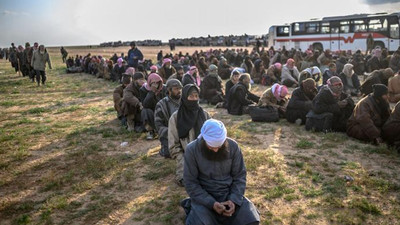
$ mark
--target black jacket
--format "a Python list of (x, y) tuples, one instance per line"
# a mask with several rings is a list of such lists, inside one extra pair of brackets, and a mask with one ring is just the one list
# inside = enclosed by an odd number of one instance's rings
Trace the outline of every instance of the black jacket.
[[(357, 75), (354, 73), (351, 78), (353, 83), (354, 89), (355, 87), (358, 91), (360, 88), (360, 82)], [(347, 90), (347, 86), (348, 86), (346, 75), (342, 72), (339, 76), (342, 81), (344, 90), (345, 91)]]
[(259, 97), (255, 95), (248, 91), (248, 90), (243, 83), (239, 82), (231, 88), (228, 101), (227, 108), (229, 114), (236, 115), (242, 115), (243, 113), (243, 107), (246, 106), (250, 105), (259, 101)]
[(165, 97), (164, 90), (163, 90), (159, 93), (157, 95), (153, 92), (152, 91), (148, 91), (144, 86), (142, 86), (139, 91), (140, 91), (140, 101), (142, 102), (143, 108), (148, 108), (153, 110), (154, 112), (157, 103), (163, 98)]

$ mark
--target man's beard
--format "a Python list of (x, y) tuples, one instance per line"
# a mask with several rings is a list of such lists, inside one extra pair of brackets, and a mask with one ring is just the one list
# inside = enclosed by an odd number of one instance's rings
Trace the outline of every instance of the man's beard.
[(221, 161), (227, 160), (229, 157), (229, 146), (227, 141), (219, 148), (217, 152), (215, 152), (207, 147), (206, 143), (203, 138), (201, 141), (201, 151), (203, 155), (207, 160), (220, 162)]
[(175, 100), (179, 100), (181, 97), (181, 95), (174, 95), (172, 93), (170, 97)]

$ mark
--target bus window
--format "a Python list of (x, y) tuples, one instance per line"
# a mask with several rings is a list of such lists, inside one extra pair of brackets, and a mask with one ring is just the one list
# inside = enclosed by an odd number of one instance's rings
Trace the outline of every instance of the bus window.
[(340, 33), (349, 33), (350, 29), (349, 21), (341, 21), (340, 24)]
[(387, 19), (382, 20), (380, 19), (371, 19), (369, 22), (368, 27), (368, 31), (372, 32), (387, 31)]
[(277, 35), (278, 37), (285, 36), (289, 36), (289, 27), (287, 26), (281, 26), (277, 27)]
[(366, 32), (367, 30), (367, 25), (366, 25), (364, 20), (356, 20), (352, 21), (352, 32)]
[(306, 33), (310, 34), (319, 33), (319, 23), (307, 23), (306, 26)]
[(305, 24), (303, 23), (297, 23), (293, 24), (293, 33), (296, 34), (301, 34), (305, 32)]
[(321, 26), (321, 33), (325, 34), (330, 32), (330, 27), (329, 23), (322, 23)]
[(400, 38), (399, 24), (391, 24), (390, 27), (390, 37), (393, 38), (397, 39)]

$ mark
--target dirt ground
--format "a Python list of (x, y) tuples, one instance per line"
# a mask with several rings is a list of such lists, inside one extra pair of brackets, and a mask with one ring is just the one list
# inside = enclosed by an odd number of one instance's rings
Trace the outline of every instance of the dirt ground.
[[(164, 159), (157, 154), (160, 148), (158, 140), (146, 141), (145, 134), (130, 133), (121, 127), (113, 108), (112, 91), (118, 85), (87, 74), (65, 74), (65, 67), (61, 61), (59, 49), (53, 47), (50, 52), (54, 70), (48, 70), (48, 81), (46, 86), (38, 87), (27, 79), (16, 74), (5, 60), (0, 61), (0, 224), (124, 224), (128, 225), (161, 224), (183, 224), (185, 215), (178, 202), (187, 196), (185, 190), (174, 183), (175, 161)], [(276, 123), (253, 123), (249, 116), (231, 116), (223, 109), (217, 109), (208, 105), (202, 105), (213, 117), (222, 120), (228, 129), (228, 135), (238, 141), (244, 154), (247, 171), (247, 181), (246, 196), (254, 202), (260, 212), (263, 224), (400, 224), (400, 156), (385, 146), (374, 146), (352, 139), (341, 133), (322, 134), (304, 131), (304, 126), (293, 125), (282, 119)], [(127, 47), (114, 48), (66, 48), (71, 55), (101, 54), (106, 56), (127, 51)], [(140, 47), (146, 58), (155, 58), (160, 48), (156, 47)], [(190, 53), (200, 48), (177, 48), (176, 52)], [(267, 87), (253, 86), (253, 92), (261, 94)], [(121, 142), (128, 142), (127, 146), (122, 147)], [(164, 54), (170, 51), (163, 47)]]

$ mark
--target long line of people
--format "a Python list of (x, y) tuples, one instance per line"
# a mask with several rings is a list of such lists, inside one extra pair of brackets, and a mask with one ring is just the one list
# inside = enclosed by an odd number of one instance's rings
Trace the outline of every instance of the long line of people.
[[(86, 56), (67, 59), (68, 69), (74, 67), (91, 74), (120, 83), (113, 93), (114, 107), (121, 122), (128, 130), (140, 133), (147, 132), (147, 139), (152, 140), (158, 136), (161, 146), (160, 155), (166, 158), (173, 158), (177, 163), (175, 180), (179, 186), (190, 184), (191, 180), (184, 180), (193, 178), (187, 168), (192, 167), (186, 160), (194, 160), (184, 153), (195, 145), (193, 141), (199, 140), (199, 136), (209, 141), (206, 146), (210, 150), (223, 148), (221, 143), (216, 144), (205, 137), (206, 121), (210, 121), (211, 116), (199, 103), (213, 104), (218, 108), (225, 108), (229, 114), (240, 116), (256, 109), (266, 109), (265, 114), (260, 116), (269, 116), (268, 111), (274, 112), (278, 117), (299, 125), (305, 125), (305, 129), (320, 132), (345, 132), (351, 137), (376, 144), (386, 143), (400, 151), (400, 111), (399, 99), (400, 93), (399, 67), (394, 67), (400, 63), (400, 50), (394, 53), (386, 67), (375, 67), (382, 51), (378, 48), (374, 50), (372, 55), (365, 57), (358, 51), (353, 55), (346, 52), (338, 52), (335, 57), (328, 49), (321, 54), (316, 51), (308, 50), (304, 52), (293, 50), (255, 49), (251, 51), (240, 49), (197, 51), (191, 55), (179, 53), (174, 55), (158, 53), (156, 64), (146, 63), (140, 51), (133, 42), (127, 56), (108, 59), (100, 56)], [(270, 86), (259, 97), (250, 91), (253, 84)], [(215, 160), (224, 155), (205, 155)], [(397, 104), (391, 112), (389, 101)], [(213, 126), (219, 126), (218, 131), (223, 131), (216, 121)], [(361, 83), (360, 76), (366, 77)], [(358, 96), (363, 98), (355, 103)], [(295, 88), (291, 94), (289, 88)], [(371, 70), (370, 74), (363, 73)]]

